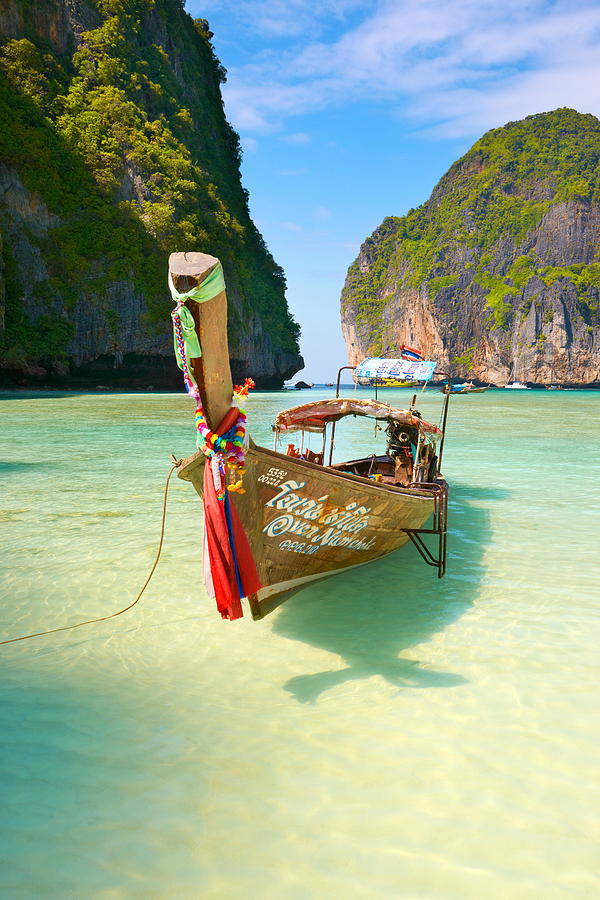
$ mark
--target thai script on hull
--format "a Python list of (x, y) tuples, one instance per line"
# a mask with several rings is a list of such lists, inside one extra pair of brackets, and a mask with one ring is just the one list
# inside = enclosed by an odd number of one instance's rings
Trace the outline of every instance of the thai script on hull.
[[(283, 512), (265, 525), (262, 532), (271, 538), (290, 533), (304, 538), (305, 542), (322, 546), (342, 547), (354, 550), (368, 550), (375, 542), (375, 538), (368, 539), (357, 536), (368, 526), (370, 508), (352, 502), (343, 507), (328, 505), (328, 494), (315, 499), (300, 493), (307, 483), (290, 479), (279, 485), (279, 493), (265, 503), (266, 507), (273, 508)], [(281, 549), (288, 549), (282, 542)]]

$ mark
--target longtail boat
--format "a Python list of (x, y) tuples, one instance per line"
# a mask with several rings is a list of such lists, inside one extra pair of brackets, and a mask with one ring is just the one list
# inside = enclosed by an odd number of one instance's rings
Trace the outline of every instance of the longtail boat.
[(490, 386), (483, 386), (477, 387), (471, 382), (466, 383), (451, 385), (446, 384), (441, 390), (442, 393), (461, 394), (481, 393), (488, 390)]
[[(339, 397), (340, 370), (335, 398), (307, 403), (278, 413), (274, 425), (274, 450), (255, 444), (247, 433), (244, 408), (246, 388), (232, 386), (227, 339), (227, 300), (220, 262), (212, 255), (174, 252), (169, 259), (169, 281), (176, 306), (173, 313), (176, 352), (188, 391), (197, 401), (198, 451), (178, 464), (178, 477), (192, 484), (205, 504), (205, 582), (224, 618), (238, 618), (242, 613), (241, 600), (246, 597), (254, 620), (262, 618), (304, 585), (386, 556), (411, 540), (423, 558), (442, 578), (446, 563), (447, 485), (440, 471), (448, 403), (445, 396), (441, 428), (424, 421), (416, 409), (399, 410), (377, 400)], [(333, 463), (335, 423), (350, 416), (367, 416), (384, 426), (388, 437), (386, 452)], [(304, 434), (322, 435), (321, 451), (304, 450)]]

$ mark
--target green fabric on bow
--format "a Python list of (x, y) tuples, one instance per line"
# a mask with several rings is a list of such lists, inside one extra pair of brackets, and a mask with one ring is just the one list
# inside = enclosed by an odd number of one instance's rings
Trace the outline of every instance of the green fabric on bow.
[[(176, 314), (180, 320), (186, 358), (188, 360), (201, 357), (201, 350), (192, 313), (185, 305), (186, 300), (191, 299), (199, 303), (206, 302), (225, 290), (225, 282), (221, 263), (219, 262), (201, 284), (184, 293), (179, 293), (173, 283), (171, 273), (169, 272), (168, 282), (171, 294), (176, 306), (172, 313), (173, 318)], [(183, 364), (174, 329), (173, 339), (175, 355), (179, 368), (183, 370)]]

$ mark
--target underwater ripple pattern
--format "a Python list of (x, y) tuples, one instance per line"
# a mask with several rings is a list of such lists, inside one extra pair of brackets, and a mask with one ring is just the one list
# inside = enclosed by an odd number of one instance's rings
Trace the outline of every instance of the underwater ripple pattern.
[[(452, 399), (444, 471), (452, 485), (448, 575), (439, 582), (408, 547), (378, 563), (306, 588), (264, 621), (221, 622), (201, 584), (201, 504), (190, 486), (173, 479), (163, 558), (148, 590), (135, 610), (111, 622), (1, 648), (0, 893), (9, 898), (330, 898), (588, 898), (600, 896), (598, 738), (600, 392), (494, 392)], [(0, 394), (3, 427), (0, 436), (2, 637), (109, 613), (133, 600), (154, 558), (159, 535), (162, 489), (171, 451), (180, 456), (193, 452), (193, 411), (188, 397), (176, 395)], [(271, 447), (270, 421), (280, 407), (331, 393), (314, 390), (309, 394), (252, 393), (248, 418), (254, 438)], [(338, 452), (349, 456), (384, 440), (367, 421), (338, 426)], [(425, 393), (420, 408), (434, 422), (439, 414), (441, 394)], [(386, 391), (385, 398), (406, 406), (410, 391)]]

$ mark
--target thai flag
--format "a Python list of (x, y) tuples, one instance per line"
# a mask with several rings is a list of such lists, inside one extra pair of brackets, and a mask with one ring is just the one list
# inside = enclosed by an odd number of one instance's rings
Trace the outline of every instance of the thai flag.
[(416, 350), (407, 346), (403, 345), (400, 347), (401, 358), (405, 360), (415, 361), (419, 361), (423, 360), (423, 356)]

